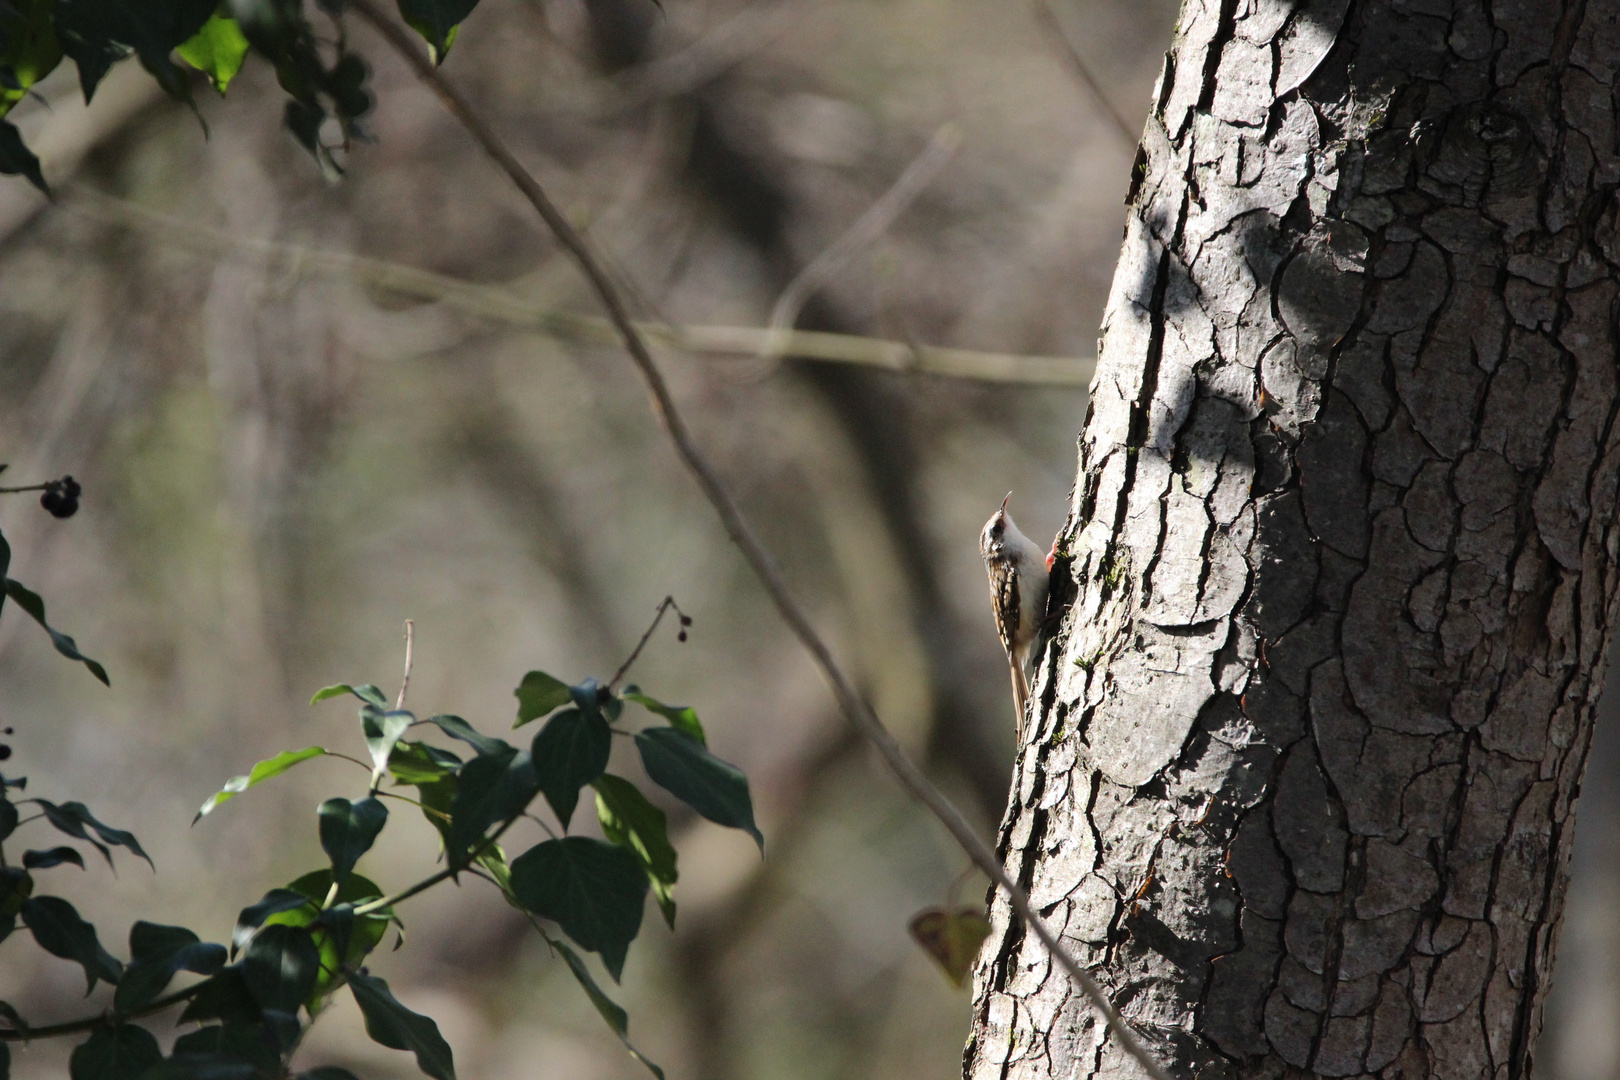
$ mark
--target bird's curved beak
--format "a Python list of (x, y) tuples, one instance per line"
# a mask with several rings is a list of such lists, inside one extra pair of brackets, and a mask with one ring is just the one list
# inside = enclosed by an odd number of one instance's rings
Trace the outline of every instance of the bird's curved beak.
[(1010, 490), (1005, 497), (1001, 505), (1000, 512), (1001, 515), (1005, 515), (1007, 504), (1012, 493)]

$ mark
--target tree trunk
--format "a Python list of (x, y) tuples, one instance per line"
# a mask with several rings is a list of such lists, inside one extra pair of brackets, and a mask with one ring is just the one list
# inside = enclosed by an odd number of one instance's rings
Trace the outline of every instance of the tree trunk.
[[(1038, 717), (1021, 752), (1000, 843), (1008, 868), (1179, 1077), (1384, 1076), (1499, 1080), (1528, 1074), (1553, 960), (1578, 788), (1614, 612), (1617, 538), (1616, 187), (1620, 179), (1613, 90), (1620, 54), (1619, 0), (1186, 0), (1144, 137), (1053, 594), (1068, 604), (1036, 680)], [(963, 1071), (971, 1078), (1141, 1074), (1000, 899), (975, 983), (977, 1011)]]

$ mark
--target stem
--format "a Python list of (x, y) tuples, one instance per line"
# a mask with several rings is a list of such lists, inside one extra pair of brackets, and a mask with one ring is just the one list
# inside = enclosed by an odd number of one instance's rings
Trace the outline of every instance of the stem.
[(697, 446), (646, 343), (632, 323), (623, 300), (595, 253), (491, 128), (419, 49), (404, 27), (388, 18), (373, 0), (350, 0), (350, 8), (372, 24), (516, 185), (560, 243), (575, 260), (609, 316), (652, 398), (652, 411), (785, 622), (816, 662), (848, 721), (871, 741), (902, 785), (938, 819), (968, 855), (1008, 897), (1013, 908), (1104, 1018), (1122, 1046), (1154, 1080), (1174, 1080), (1162, 1064), (1145, 1048), (1104, 991), (1033, 909), (1024, 890), (1012, 880), (990, 847), (910, 759), (843, 671), (787, 584), (773, 558), (717, 473)]
[(531, 813), (525, 813), (523, 816), (527, 817), (541, 827), (548, 835), (552, 839), (558, 839), (558, 835), (543, 819), (536, 815)]
[(395, 711), (403, 710), (412, 671), (414, 636), (414, 619), (406, 619), (404, 623), (405, 646), (404, 670), (400, 689), (396, 700)]
[(946, 905), (953, 913), (957, 906), (960, 889), (978, 868), (971, 864), (955, 877), (948, 889)]
[(43, 491), (47, 489), (48, 485), (44, 483), (39, 484), (15, 487), (0, 487), (0, 494), (11, 493), (18, 493), (36, 491)]
[(505, 820), (500, 827), (471, 852), (465, 865), (449, 866), (389, 897), (382, 898), (354, 907), (354, 913), (357, 917), (390, 907), (414, 896), (449, 878), (470, 868), (471, 864), (499, 839), (517, 818)]
[(443, 812), (427, 806), (418, 800), (396, 793), (378, 790), (375, 794), (383, 798), (390, 798), (405, 802), (415, 806), (427, 813), (449, 820), (449, 815)]
[(607, 689), (611, 691), (632, 666), (655, 631), (665, 613), (672, 607), (679, 611), (672, 596), (666, 596), (658, 606), (652, 621), (630, 654), (614, 673), (607, 685)]
[(138, 1009), (122, 1012), (108, 1010), (91, 1017), (50, 1025), (20, 1029), (0, 1029), (0, 1042), (19, 1042), (79, 1033), (93, 1030), (104, 1025), (108, 1026), (157, 1013), (196, 995), (205, 983), (200, 982), (192, 986), (157, 999)]

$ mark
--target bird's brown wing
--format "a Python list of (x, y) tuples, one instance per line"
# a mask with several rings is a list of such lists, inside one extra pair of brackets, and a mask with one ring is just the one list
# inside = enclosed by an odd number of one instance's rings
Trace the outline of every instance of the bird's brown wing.
[(992, 598), (995, 608), (998, 633), (1004, 648), (1010, 659), (1014, 656), (1015, 643), (1013, 637), (1019, 625), (1021, 600), (1019, 590), (1018, 577), (1008, 562), (997, 562), (991, 573)]

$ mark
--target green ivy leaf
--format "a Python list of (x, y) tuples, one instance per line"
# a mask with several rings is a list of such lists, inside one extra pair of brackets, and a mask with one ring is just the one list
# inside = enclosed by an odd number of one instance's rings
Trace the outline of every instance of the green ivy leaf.
[(0, 1042), (0, 1080), (10, 1080), (11, 1055), (9, 1043)]
[(689, 805), (702, 816), (720, 825), (741, 829), (754, 838), (763, 856), (765, 840), (755, 824), (747, 779), (741, 770), (711, 754), (701, 742), (676, 728), (648, 728), (636, 733), (634, 738), (649, 778)]
[(451, 809), (451, 822), (445, 841), (452, 865), (459, 866), (464, 862), (468, 850), (477, 844), (491, 825), (519, 815), (532, 800), (537, 790), (536, 774), (528, 753), (509, 750), (501, 754), (477, 757), (465, 764), (458, 774), (455, 796)]
[[(357, 917), (352, 903), (335, 903), (329, 907), (323, 909), (312, 926), (317, 927), (325, 933), (331, 945), (334, 959), (341, 963), (353, 940)], [(332, 967), (327, 962), (326, 956), (323, 950), (323, 968)]]
[(34, 883), (31, 874), (21, 868), (11, 867), (0, 867), (0, 914), (14, 916), (20, 913), (23, 902), (32, 894)]
[(565, 943), (547, 937), (548, 944), (560, 952), (570, 970), (599, 1014), (619, 1038), (632, 1057), (643, 1065), (659, 1080), (664, 1080), (664, 1072), (660, 1067), (645, 1057), (628, 1039), (628, 1016), (624, 1009), (611, 1000), (600, 988), (581, 958)]
[(87, 994), (94, 989), (98, 979), (117, 984), (123, 975), (123, 966), (100, 945), (94, 926), (83, 920), (69, 901), (53, 896), (41, 896), (24, 899), (20, 912), (38, 944), (50, 954), (81, 964), (87, 979)]
[[(72, 637), (51, 627), (46, 620), (45, 607), (42, 599), (14, 579), (5, 578), (5, 595), (10, 597), (46, 631), (57, 651), (67, 658), (82, 662), (99, 681), (110, 687), (110, 681), (104, 668), (100, 663), (82, 654)], [(9, 144), (8, 130), (14, 135), (16, 129), (8, 123), (0, 122), (0, 172), (20, 171), (44, 191), (43, 179), (34, 180), (39, 171), (37, 160), (23, 148), (19, 136), (15, 146), (33, 160), (32, 171), (27, 171), (26, 161), (17, 171), (7, 167), (16, 164)]]
[(196, 34), (175, 49), (179, 56), (193, 67), (207, 75), (217, 92), (223, 97), (230, 82), (241, 69), (249, 49), (249, 44), (235, 20), (216, 11)]
[(199, 1022), (207, 1020), (219, 1020), (229, 1023), (256, 1023), (260, 1020), (262, 1011), (243, 978), (240, 966), (229, 966), (200, 983), (179, 1018), (179, 1023)]
[(138, 921), (131, 928), (129, 939), (131, 962), (126, 968), (114, 996), (114, 1008), (127, 1013), (140, 1008), (156, 998), (167, 986), (177, 972), (183, 970), (203, 975), (213, 975), (223, 967), (227, 959), (226, 948), (221, 945), (201, 942), (195, 933), (185, 928)]
[[(0, 116), (4, 114), (26, 95), (28, 89), (40, 81), (60, 63), (63, 53), (53, 27), (53, 3), (48, 0), (24, 0), (8, 4), (0, 12), (0, 69), (6, 73), (8, 83), (0, 92)], [(0, 577), (4, 576), (5, 568), (0, 566)]]
[[(53, 827), (71, 836), (89, 841), (100, 851), (111, 867), (112, 863), (110, 853), (105, 845), (122, 846), (149, 863), (149, 868), (153, 864), (132, 833), (106, 825), (95, 818), (82, 803), (75, 801), (66, 802), (59, 806), (43, 799), (32, 799), (33, 803), (40, 807)], [(89, 826), (100, 839), (99, 843), (85, 832), (85, 826)]]
[(297, 1074), (296, 1080), (359, 1080), (350, 1070), (335, 1066), (320, 1066)]
[(915, 941), (937, 962), (949, 981), (958, 989), (965, 985), (981, 946), (992, 931), (991, 924), (979, 909), (968, 907), (951, 910), (932, 906), (916, 914), (909, 922), (908, 928)]
[(420, 1071), (436, 1080), (455, 1080), (453, 1053), (431, 1018), (409, 1010), (394, 997), (383, 979), (359, 972), (350, 975), (351, 991), (363, 1015), (368, 1035), (376, 1042), (388, 1048), (413, 1051)]
[(75, 1048), (70, 1057), (70, 1080), (137, 1080), (148, 1069), (162, 1060), (163, 1055), (155, 1036), (133, 1023), (95, 1029), (86, 1042)]
[(345, 694), (352, 694), (365, 703), (373, 705), (379, 709), (387, 709), (387, 700), (379, 688), (372, 684), (362, 684), (355, 686), (343, 682), (320, 689), (312, 696), (311, 705)]
[(445, 714), (439, 714), (428, 718), (425, 722), (438, 726), (446, 735), (469, 744), (481, 755), (495, 755), (514, 749), (503, 740), (486, 736), (479, 733), (465, 720), (456, 716)]
[(450, 752), (421, 742), (401, 741), (396, 746), (390, 758), (389, 769), (397, 782), (404, 785), (417, 785), (436, 782), (452, 775), (464, 763), (460, 757)]
[(454, 41), (460, 23), (464, 21), (476, 6), (478, 0), (397, 0), (400, 13), (405, 22), (420, 34), (431, 48), (434, 64), (442, 63)]
[(638, 934), (649, 879), (634, 855), (622, 848), (591, 838), (566, 837), (540, 843), (511, 862), (511, 883), (514, 894), (527, 910), (558, 923), (566, 934), (585, 949), (598, 952), (612, 977), (618, 982), (629, 944)]
[(19, 812), (14, 804), (0, 794), (0, 841), (8, 839), (16, 829), (20, 818)]
[(664, 717), (671, 725), (698, 740), (706, 745), (706, 735), (694, 708), (687, 706), (673, 706), (662, 703), (640, 691), (637, 686), (628, 686), (622, 696), (626, 699), (637, 703), (657, 715)]
[(416, 786), (423, 815), (439, 831), (442, 840), (447, 836), (458, 782), (455, 770), (462, 766), (460, 759), (446, 751), (417, 742), (400, 742), (390, 758), (390, 770), (399, 784)]
[(114, 63), (127, 57), (131, 51), (124, 28), (123, 22), (104, 0), (76, 0), (70, 3), (55, 3), (54, 28), (65, 53), (75, 61), (85, 102), (89, 103), (99, 82)]
[(238, 1073), (241, 1066), (245, 1066), (255, 1074), (272, 1077), (280, 1074), (281, 1056), (277, 1047), (271, 1043), (263, 1026), (237, 1023), (226, 1023), (206, 1027), (179, 1037), (173, 1047), (173, 1061), (186, 1056), (194, 1059), (190, 1070), (174, 1076), (224, 1076)]
[(72, 0), (56, 3), (55, 26), (65, 52), (77, 62), (87, 103), (96, 83), (109, 66), (132, 50), (139, 54), (142, 65), (167, 93), (189, 102), (189, 88), (181, 71), (168, 59), (175, 49), (198, 32), (218, 5), (207, 0), (172, 0), (166, 3), (129, 4), (120, 0)]
[(598, 819), (606, 839), (634, 854), (650, 879), (655, 898), (668, 926), (674, 927), (676, 907), (671, 891), (678, 878), (676, 852), (668, 839), (665, 813), (650, 803), (632, 782), (611, 774), (604, 774), (594, 782)]
[(302, 875), (287, 887), (306, 897), (311, 903), (300, 909), (271, 916), (265, 921), (272, 923), (284, 921), (290, 925), (307, 926), (320, 952), (322, 966), (309, 1000), (312, 1007), (337, 986), (343, 971), (358, 968), (383, 939), (390, 924), (402, 925), (391, 906), (359, 917), (352, 914), (352, 906), (382, 898), (383, 892), (376, 883), (357, 873), (349, 873), (337, 891), (331, 907), (317, 911), (332, 889), (332, 873), (328, 868)]
[(287, 888), (270, 890), (260, 901), (241, 910), (232, 935), (232, 954), (248, 943), (255, 932), (273, 916), (306, 907), (312, 908), (308, 920), (314, 920), (314, 910), (319, 909), (319, 900), (315, 900), (301, 891)]
[(46, 850), (28, 850), (24, 852), (22, 862), (24, 867), (30, 870), (50, 868), (65, 863), (71, 863), (84, 870), (85, 866), (82, 856), (76, 849), (66, 846), (60, 846)]
[(352, 870), (359, 858), (369, 850), (387, 821), (388, 810), (377, 798), (369, 797), (356, 802), (341, 798), (327, 799), (318, 809), (320, 843), (332, 863), (334, 876), (341, 883)]
[(392, 750), (403, 734), (415, 721), (414, 714), (403, 710), (386, 710), (368, 701), (360, 710), (362, 731), (373, 761), (374, 769), (372, 782), (374, 786), (386, 772)]
[[(280, 1074), (262, 1069), (251, 1062), (232, 1055), (210, 1052), (178, 1052), (173, 1056), (163, 1060), (141, 1074), (140, 1080), (274, 1080)], [(218, 1026), (211, 1026), (196, 1034), (210, 1033), (219, 1030)], [(178, 1042), (191, 1037), (183, 1036)]]
[(587, 713), (575, 708), (561, 710), (549, 720), (532, 742), (531, 753), (539, 786), (566, 831), (578, 801), (580, 788), (603, 774), (611, 753), (611, 728), (598, 711)]
[(273, 923), (260, 929), (248, 946), (241, 967), (245, 984), (263, 1008), (295, 1013), (313, 991), (320, 968), (320, 954), (307, 928)]
[[(44, 179), (38, 158), (25, 144), (19, 130), (8, 121), (0, 120), (0, 174), (23, 176), (40, 191), (49, 196), (50, 191)], [(5, 581), (8, 593), (12, 581), (8, 577)], [(103, 670), (99, 676), (103, 682), (107, 681)], [(100, 665), (96, 665), (92, 671), (99, 669)]]
[(530, 671), (523, 678), (519, 687), (513, 692), (520, 702), (513, 728), (520, 727), (533, 720), (544, 716), (571, 700), (567, 684), (544, 672)]
[(282, 774), (297, 764), (330, 753), (322, 747), (310, 746), (298, 750), (286, 751), (271, 758), (259, 761), (251, 769), (249, 774), (233, 777), (226, 781), (221, 790), (204, 802), (193, 819), (192, 825), (221, 804), (261, 782)]
[[(600, 684), (594, 677), (588, 677), (580, 683), (568, 687), (569, 694), (576, 707), (587, 714), (594, 714), (601, 711), (604, 695)], [(609, 702), (618, 700), (608, 695)]]

